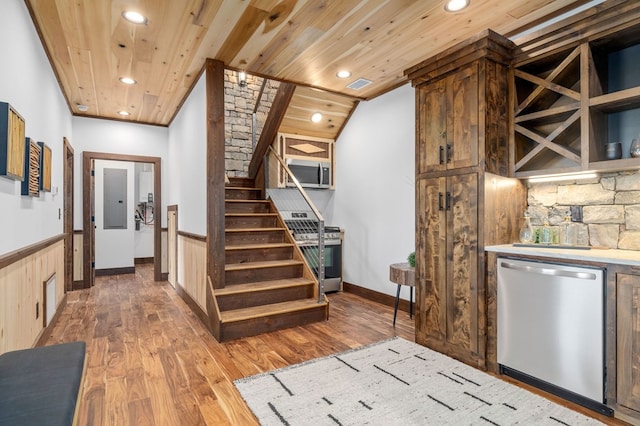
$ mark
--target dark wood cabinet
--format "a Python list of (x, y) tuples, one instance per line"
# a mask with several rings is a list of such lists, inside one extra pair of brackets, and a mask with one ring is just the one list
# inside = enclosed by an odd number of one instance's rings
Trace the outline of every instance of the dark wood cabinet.
[(484, 302), (480, 296), (476, 277), (478, 257), (478, 207), (477, 200), (478, 190), (477, 173), (470, 173), (437, 178), (423, 179), (418, 181), (419, 241), (418, 245), (422, 261), (417, 263), (417, 274), (423, 279), (419, 297), (421, 309), (417, 310), (417, 322), (421, 325), (416, 332), (420, 342), (442, 352), (455, 352), (458, 358), (472, 358), (475, 362), (482, 362), (484, 345), (480, 330), (478, 313), (484, 310), (480, 307)]
[(616, 291), (616, 329), (617, 333), (616, 346), (616, 362), (617, 378), (616, 389), (617, 393), (616, 397), (618, 405), (634, 412), (636, 419), (640, 413), (640, 268), (635, 268), (635, 272), (632, 270), (615, 273)]
[(420, 151), (420, 156), (417, 162), (418, 172), (422, 173), (475, 166), (478, 162), (478, 65), (475, 63), (447, 77), (429, 84), (424, 84), (416, 89), (419, 107), (419, 121), (430, 125), (421, 127), (418, 141), (419, 145), (425, 148)]
[(525, 190), (519, 181), (504, 177), (508, 173), (507, 68), (511, 43), (492, 31), (486, 31), (436, 57), (406, 71), (416, 90), (416, 342), (480, 368), (485, 368), (486, 349), (486, 307), (484, 277), (484, 245), (515, 242), (525, 204)]
[[(574, 172), (637, 169), (640, 165), (640, 159), (630, 156), (631, 139), (639, 137), (640, 127), (637, 123), (640, 112), (640, 80), (637, 76), (637, 57), (640, 50), (640, 3), (621, 0), (610, 0), (564, 21), (551, 25), (537, 33), (536, 37), (524, 36), (514, 51), (511, 78), (511, 111), (510, 116), (512, 156), (512, 175), (520, 177)], [(607, 142), (621, 142), (622, 154), (620, 158), (607, 158), (606, 149)]]

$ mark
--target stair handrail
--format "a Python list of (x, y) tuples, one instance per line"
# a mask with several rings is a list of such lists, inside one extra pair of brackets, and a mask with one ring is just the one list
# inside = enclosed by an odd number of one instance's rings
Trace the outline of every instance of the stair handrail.
[(269, 152), (271, 152), (285, 172), (289, 176), (289, 181), (293, 183), (295, 187), (299, 192), (318, 220), (318, 280), (319, 284), (318, 303), (323, 303), (325, 298), (324, 282), (325, 280), (325, 255), (324, 226), (325, 220), (295, 176), (288, 167), (280, 155), (270, 145), (264, 159), (265, 185), (265, 191), (269, 186), (269, 171), (268, 162)]
[(252, 149), (256, 150), (255, 148), (257, 141), (257, 130), (258, 124), (257, 119), (258, 121), (257, 115), (261, 102), (267, 82), (266, 77), (262, 82), (259, 92), (257, 96), (255, 105), (252, 112)]
[(262, 126), (260, 124), (264, 125), (264, 121), (259, 123), (259, 120), (266, 120), (267, 115), (264, 111), (262, 112), (259, 111), (263, 103), (263, 98), (267, 91), (267, 87), (269, 84), (269, 89), (271, 89), (270, 83), (274, 81), (264, 78), (262, 81), (260, 89), (256, 97), (255, 104), (252, 113), (252, 148), (255, 150), (256, 145), (258, 141), (258, 129), (262, 130)]

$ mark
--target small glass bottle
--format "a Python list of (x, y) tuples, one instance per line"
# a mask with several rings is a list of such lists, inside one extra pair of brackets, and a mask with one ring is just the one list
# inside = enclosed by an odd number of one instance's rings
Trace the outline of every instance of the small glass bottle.
[(519, 239), (521, 243), (525, 244), (529, 244), (533, 243), (534, 235), (529, 216), (528, 212), (524, 212), (524, 220), (523, 225), (519, 233)]
[(542, 227), (540, 231), (540, 243), (543, 244), (550, 244), (551, 242), (552, 235), (551, 234), (551, 228), (547, 219), (545, 219)]
[(634, 138), (630, 146), (630, 155), (632, 158), (636, 158), (640, 157), (640, 138)]
[(567, 210), (565, 213), (564, 220), (562, 224), (561, 244), (563, 245), (572, 246), (577, 245), (577, 231), (575, 226), (572, 222), (572, 218), (571, 211)]

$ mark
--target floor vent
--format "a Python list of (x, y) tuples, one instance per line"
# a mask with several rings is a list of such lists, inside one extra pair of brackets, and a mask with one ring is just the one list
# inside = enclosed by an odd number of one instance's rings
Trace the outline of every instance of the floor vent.
[(372, 83), (372, 81), (362, 78), (358, 78), (358, 79), (348, 85), (347, 88), (358, 90)]
[(46, 281), (44, 281), (44, 301), (43, 305), (44, 309), (44, 325), (48, 326), (53, 318), (53, 317), (56, 312), (57, 305), (56, 294), (56, 277), (55, 273)]

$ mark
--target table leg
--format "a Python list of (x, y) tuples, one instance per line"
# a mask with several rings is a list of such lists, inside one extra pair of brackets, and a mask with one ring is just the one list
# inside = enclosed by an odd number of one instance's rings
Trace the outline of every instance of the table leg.
[(413, 301), (413, 296), (414, 288), (412, 285), (410, 288), (410, 318), (413, 318), (413, 312), (414, 308)]
[(395, 327), (397, 313), (399, 301), (399, 297), (401, 288), (401, 286), (399, 283), (397, 287), (397, 292), (396, 296), (393, 321), (393, 326)]

